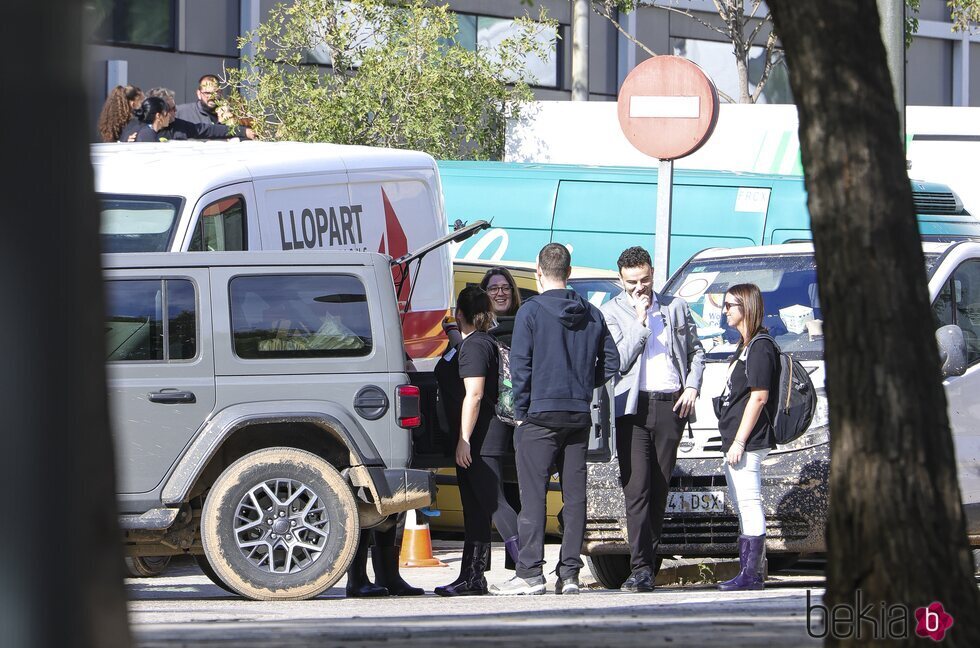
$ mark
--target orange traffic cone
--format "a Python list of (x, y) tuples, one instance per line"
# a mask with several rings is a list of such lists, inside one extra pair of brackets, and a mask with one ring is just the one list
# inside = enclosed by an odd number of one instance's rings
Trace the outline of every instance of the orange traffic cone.
[(433, 557), (429, 526), (424, 515), (421, 525), (418, 521), (418, 516), (415, 510), (409, 510), (406, 516), (400, 555), (400, 567), (446, 567), (446, 564)]

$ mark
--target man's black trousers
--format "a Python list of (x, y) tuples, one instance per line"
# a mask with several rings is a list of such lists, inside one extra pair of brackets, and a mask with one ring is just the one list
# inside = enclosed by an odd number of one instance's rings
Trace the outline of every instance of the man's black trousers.
[(528, 578), (542, 575), (544, 562), (544, 538), (546, 518), (546, 495), (552, 466), (557, 465), (562, 487), (563, 507), (562, 511), (563, 533), (558, 575), (563, 578), (577, 576), (583, 565), (580, 557), (585, 531), (586, 493), (586, 454), (588, 442), (588, 428), (550, 428), (526, 422), (515, 431), (516, 459), (521, 496), (521, 509), (518, 519), (520, 543), (520, 555), (516, 571), (519, 577)]
[(627, 531), (631, 554), (631, 566), (633, 570), (647, 569), (654, 572), (656, 553), (660, 540), (671, 474), (675, 465), (678, 447), (686, 421), (673, 412), (674, 400), (656, 400), (652, 394), (640, 393), (636, 414), (616, 418), (616, 442), (627, 515)]

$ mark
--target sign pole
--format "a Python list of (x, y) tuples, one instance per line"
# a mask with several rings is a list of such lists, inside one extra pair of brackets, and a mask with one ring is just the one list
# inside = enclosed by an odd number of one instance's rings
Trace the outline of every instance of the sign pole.
[(672, 211), (673, 168), (674, 164), (673, 159), (660, 159), (659, 164), (655, 230), (654, 271), (653, 281), (654, 289), (659, 292), (667, 282), (669, 269), (670, 239)]

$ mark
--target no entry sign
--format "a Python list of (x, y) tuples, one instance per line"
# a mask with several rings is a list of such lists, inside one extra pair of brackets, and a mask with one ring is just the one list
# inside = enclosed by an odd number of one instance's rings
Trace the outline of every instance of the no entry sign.
[(674, 56), (656, 56), (645, 61), (634, 68), (626, 78), (618, 96), (618, 117), (623, 132), (633, 146), (647, 155), (663, 160), (673, 160), (689, 155), (701, 147), (710, 136), (717, 122), (719, 101), (715, 86), (701, 68), (689, 60)]

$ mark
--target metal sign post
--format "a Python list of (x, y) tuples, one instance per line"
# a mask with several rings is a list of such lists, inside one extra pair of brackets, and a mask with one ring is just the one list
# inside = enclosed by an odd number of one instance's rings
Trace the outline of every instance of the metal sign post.
[(655, 238), (653, 286), (658, 293), (666, 283), (669, 271), (670, 239), (672, 212), (673, 168), (674, 164), (673, 160), (660, 160), (659, 164)]
[(657, 292), (665, 285), (670, 267), (670, 246), (673, 161), (693, 153), (705, 143), (713, 131), (718, 119), (718, 95), (714, 84), (700, 68), (689, 60), (673, 56), (656, 56), (645, 61), (633, 69), (624, 82), (618, 97), (618, 116), (624, 134), (633, 146), (644, 153), (659, 160), (657, 209), (655, 222), (654, 287)]

